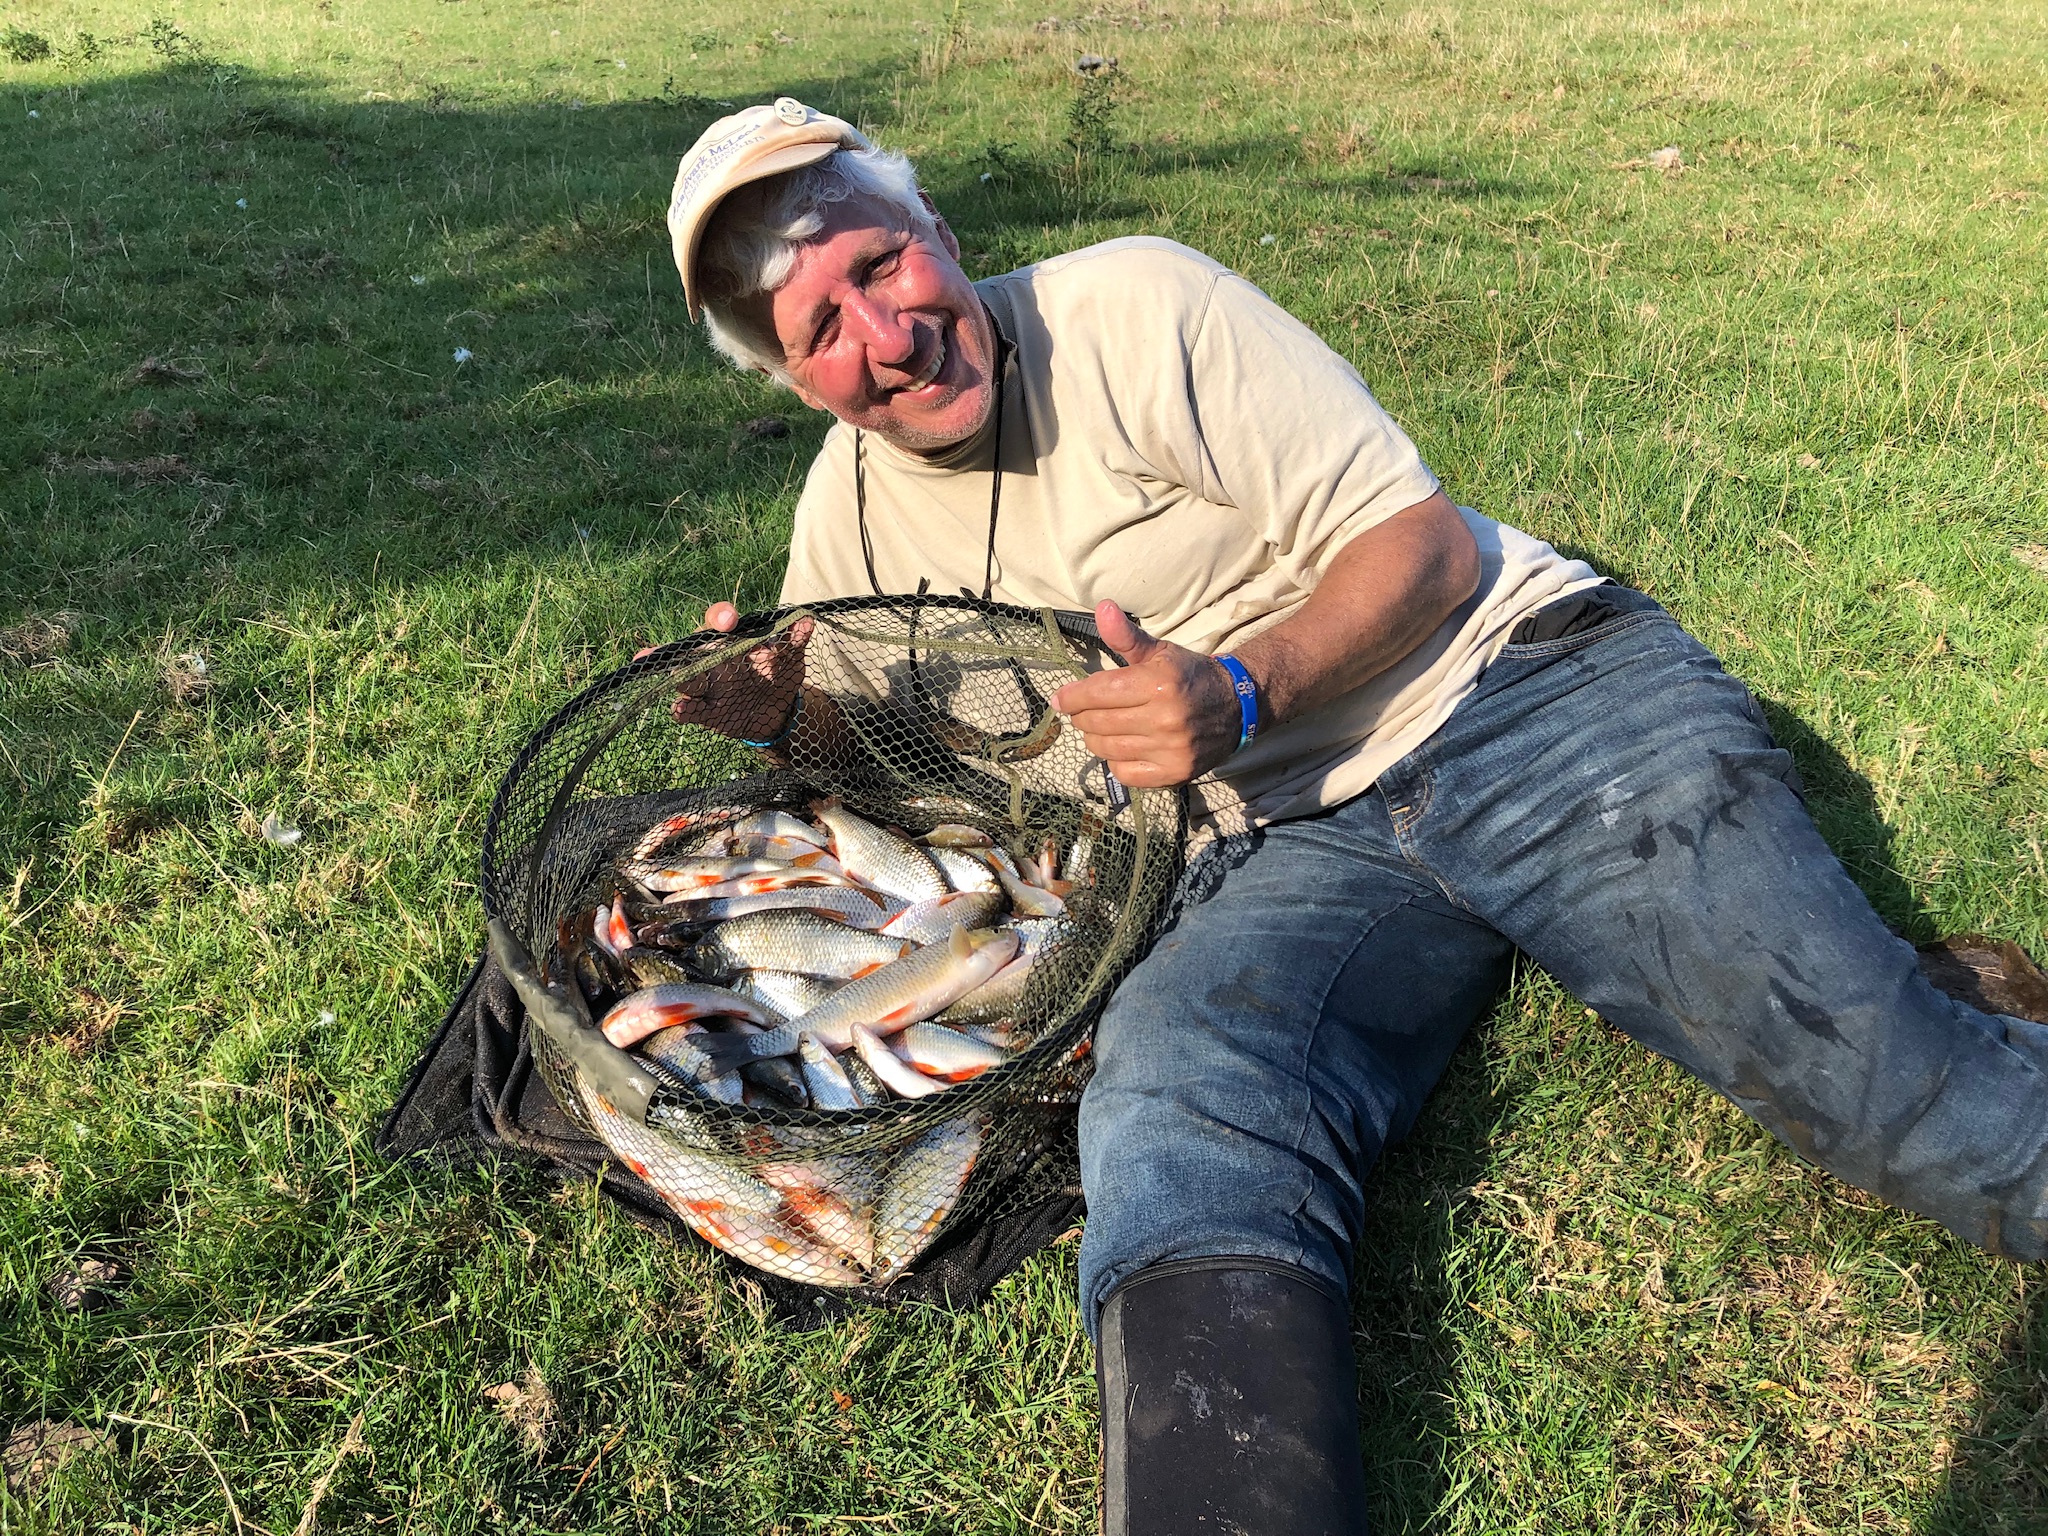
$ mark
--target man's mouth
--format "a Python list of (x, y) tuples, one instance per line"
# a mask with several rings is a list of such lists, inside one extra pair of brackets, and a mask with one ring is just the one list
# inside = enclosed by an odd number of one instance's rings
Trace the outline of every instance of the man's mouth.
[(932, 383), (943, 369), (948, 355), (943, 330), (935, 339), (932, 356), (925, 367), (910, 381), (896, 390), (898, 394), (918, 391)]

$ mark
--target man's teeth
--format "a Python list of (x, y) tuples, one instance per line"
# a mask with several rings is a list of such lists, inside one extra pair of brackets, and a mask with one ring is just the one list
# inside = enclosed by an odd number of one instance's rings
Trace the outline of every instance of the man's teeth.
[(919, 389), (930, 383), (942, 369), (947, 355), (943, 337), (939, 337), (936, 343), (932, 360), (917, 378), (904, 388), (910, 390)]

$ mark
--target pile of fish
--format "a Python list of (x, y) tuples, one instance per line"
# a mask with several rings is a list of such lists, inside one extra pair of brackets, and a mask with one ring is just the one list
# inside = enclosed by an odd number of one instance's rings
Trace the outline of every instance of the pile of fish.
[[(618, 887), (611, 899), (560, 923), (553, 962), (559, 982), (575, 984), (609, 1041), (640, 1056), (650, 1074), (673, 1089), (723, 1103), (847, 1112), (890, 1100), (928, 1098), (996, 1067), (1027, 1042), (1018, 1012), (1026, 985), (1061, 915), (1073, 881), (1058, 876), (1059, 844), (1046, 836), (1035, 851), (1015, 856), (973, 826), (943, 824), (916, 841), (822, 800), (809, 821), (781, 809), (696, 811), (665, 818), (617, 866)], [(1088, 838), (1067, 851), (1069, 870), (1085, 869)]]
[(824, 1126), (758, 1124), (744, 1133), (745, 1157), (716, 1149), (690, 1115), (655, 1097), (655, 1087), (707, 1102), (832, 1112), (939, 1095), (994, 1068), (1031, 1042), (1020, 1004), (1093, 851), (1088, 829), (1063, 851), (1054, 837), (1017, 852), (967, 824), (944, 824), (915, 839), (820, 800), (809, 821), (786, 810), (715, 807), (664, 818), (617, 865), (612, 897), (559, 923), (544, 982), (499, 924), (493, 943), (538, 1026), (572, 1056), (585, 1116), (609, 1149), (709, 1242), (768, 1272), (827, 1287), (885, 1284), (926, 1247), (965, 1191), (990, 1121), (970, 1107), (885, 1155), (830, 1150), (837, 1134)]

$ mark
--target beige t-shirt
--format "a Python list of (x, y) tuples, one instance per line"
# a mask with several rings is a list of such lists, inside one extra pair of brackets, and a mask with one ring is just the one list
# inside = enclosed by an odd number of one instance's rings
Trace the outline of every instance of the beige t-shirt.
[[(1351, 365), (1251, 284), (1205, 256), (1161, 238), (1135, 237), (1108, 242), (980, 282), (977, 286), (1015, 350), (1004, 384), (1002, 485), (992, 597), (1019, 605), (1084, 610), (1112, 598), (1153, 634), (1205, 653), (1225, 652), (1295, 612), (1348, 540), (1433, 494), (1439, 483)], [(1218, 828), (1308, 814), (1352, 799), (1430, 736), (1468, 692), (1521, 616), (1600, 579), (1591, 567), (1509, 527), (1461, 507), (1483, 557), (1479, 590), (1412, 653), (1362, 686), (1267, 732), (1194, 787)], [(994, 423), (939, 458), (919, 458), (864, 436), (868, 526), (881, 590), (981, 594), (986, 552)], [(812, 467), (797, 512), (782, 600), (790, 604), (870, 591), (856, 516), (851, 429), (834, 427)]]

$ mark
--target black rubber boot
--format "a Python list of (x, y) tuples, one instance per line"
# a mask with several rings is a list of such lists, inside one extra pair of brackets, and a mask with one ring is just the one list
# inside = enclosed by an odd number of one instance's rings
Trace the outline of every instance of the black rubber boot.
[(1348, 1306), (1301, 1269), (1254, 1259), (1220, 1258), (1169, 1262), (1141, 1271), (1113, 1292), (1100, 1317), (1097, 1359), (1104, 1443), (1103, 1536), (1364, 1536), (1367, 1531)]

